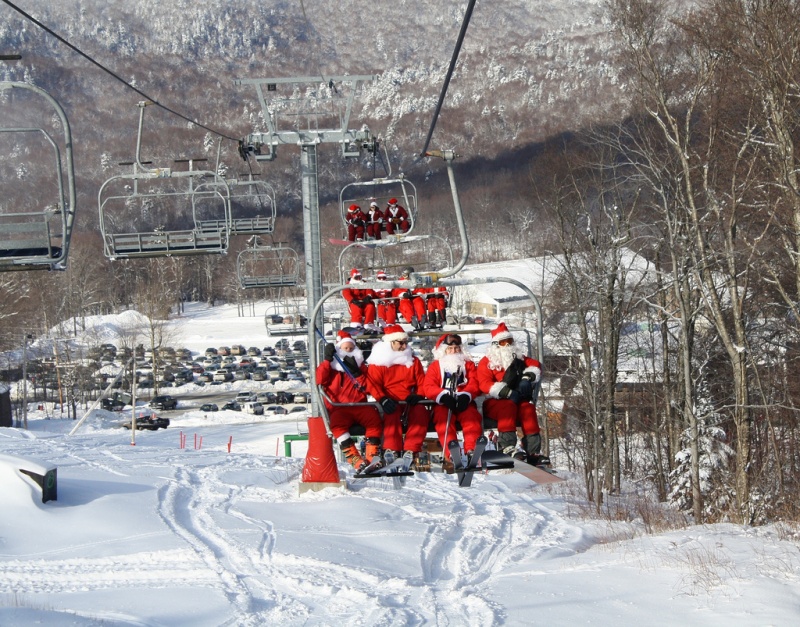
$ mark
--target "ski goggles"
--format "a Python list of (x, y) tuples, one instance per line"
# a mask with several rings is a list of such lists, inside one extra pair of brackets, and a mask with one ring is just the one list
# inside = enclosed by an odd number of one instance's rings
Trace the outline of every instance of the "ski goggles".
[(460, 336), (454, 334), (450, 334), (445, 337), (442, 344), (449, 346), (462, 346), (462, 340)]
[(495, 342), (493, 342), (493, 344), (501, 346), (507, 346), (515, 344), (513, 338), (506, 338)]

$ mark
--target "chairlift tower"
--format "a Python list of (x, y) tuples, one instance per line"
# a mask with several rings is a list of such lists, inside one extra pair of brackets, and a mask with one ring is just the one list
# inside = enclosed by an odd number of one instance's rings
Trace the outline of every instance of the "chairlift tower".
[[(375, 75), (354, 75), (348, 76), (267, 78), (234, 80), (234, 85), (252, 85), (256, 90), (267, 131), (250, 133), (240, 143), (240, 154), (246, 160), (252, 157), (257, 161), (269, 161), (275, 159), (278, 146), (299, 146), (302, 192), (307, 312), (314, 311), (323, 294), (317, 160), (317, 146), (321, 144), (340, 144), (343, 157), (358, 157), (363, 149), (372, 147), (375, 141), (366, 125), (359, 130), (349, 130), (349, 124), (353, 103), (361, 85), (375, 80)], [(321, 308), (318, 321), (309, 319), (309, 341), (314, 342), (314, 328), (323, 328)]]

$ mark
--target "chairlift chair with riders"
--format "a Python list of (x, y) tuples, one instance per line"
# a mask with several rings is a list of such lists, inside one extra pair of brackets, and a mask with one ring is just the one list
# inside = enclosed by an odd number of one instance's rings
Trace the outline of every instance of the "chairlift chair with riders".
[(394, 235), (409, 236), (413, 230), (417, 215), (417, 190), (412, 182), (402, 175), (398, 177), (382, 178), (354, 182), (347, 185), (341, 190), (339, 202), (342, 221), (346, 229), (348, 208), (352, 205), (357, 205), (366, 214), (373, 201), (384, 215), (383, 233), (380, 235), (389, 243), (392, 238), (385, 230), (386, 226), (386, 210), (392, 201), (406, 209), (408, 216), (408, 229)]
[[(6, 96), (1, 100), (4, 112), (0, 135), (4, 143), (0, 150), (8, 148), (13, 157), (0, 156), (0, 176), (8, 182), (0, 202), (0, 271), (16, 271), (42, 269), (60, 270), (65, 268), (76, 207), (76, 197), (71, 134), (69, 123), (61, 106), (44, 90), (26, 83), (1, 81), (0, 90)], [(51, 182), (29, 175), (32, 164), (22, 163), (20, 155), (41, 156), (36, 170), (47, 158), (50, 162), (47, 175)], [(43, 102), (47, 104), (41, 115), (48, 117), (47, 127), (15, 125), (16, 120), (27, 122)], [(54, 127), (52, 109), (57, 116), (63, 138), (51, 135), (50, 130)], [(32, 181), (28, 190), (23, 189), (26, 180)]]
[(175, 163), (188, 163), (188, 171), (178, 171), (168, 168), (151, 168), (140, 160), (140, 151), (144, 108), (147, 103), (141, 102), (135, 161), (122, 165), (133, 165), (132, 174), (113, 176), (102, 184), (98, 194), (99, 222), (104, 244), (104, 253), (109, 259), (202, 254), (221, 254), (227, 252), (231, 228), (230, 191), (226, 180), (214, 172), (194, 169), (194, 163), (205, 159), (178, 159)]

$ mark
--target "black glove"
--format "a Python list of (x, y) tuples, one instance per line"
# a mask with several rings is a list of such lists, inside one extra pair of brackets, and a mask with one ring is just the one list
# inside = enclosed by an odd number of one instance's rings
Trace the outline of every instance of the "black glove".
[(469, 394), (465, 393), (459, 393), (456, 398), (456, 405), (455, 409), (456, 413), (461, 413), (467, 409), (471, 402), (471, 398)]
[(352, 356), (347, 356), (342, 359), (343, 364), (350, 373), (354, 375), (360, 375), (360, 369), (355, 358)]
[(504, 373), (503, 382), (511, 388), (517, 388), (522, 376), (522, 372), (525, 368), (525, 364), (522, 360), (515, 358)]
[(505, 399), (513, 401), (515, 404), (519, 404), (520, 400), (520, 396), (518, 392), (514, 390), (507, 386), (504, 386), (500, 391), (498, 395), (499, 399)]
[(379, 402), (383, 409), (385, 413), (390, 414), (395, 412), (397, 408), (397, 404), (394, 400), (387, 396), (381, 398)]
[(440, 404), (452, 411), (456, 411), (457, 405), (457, 400), (451, 393), (443, 394), (439, 400)]
[(531, 400), (533, 395), (533, 385), (531, 379), (525, 375), (521, 380), (517, 388), (519, 395), (522, 400)]
[(425, 399), (425, 397), (421, 395), (411, 393), (406, 399), (406, 403), (410, 406), (417, 405), (421, 401)]
[(328, 361), (333, 361), (334, 357), (336, 353), (336, 348), (334, 344), (329, 343), (325, 345), (324, 352), (324, 359)]

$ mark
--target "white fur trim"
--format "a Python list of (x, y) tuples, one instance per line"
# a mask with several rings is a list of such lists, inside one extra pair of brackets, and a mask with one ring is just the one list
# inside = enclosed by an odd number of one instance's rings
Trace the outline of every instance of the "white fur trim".
[(492, 342), (498, 342), (502, 340), (509, 339), (513, 339), (512, 333), (508, 331), (504, 331), (506, 332), (501, 332), (491, 337)]
[(488, 395), (492, 398), (499, 399), (499, 392), (507, 385), (502, 381), (500, 381), (495, 383), (490, 387)]
[(408, 334), (404, 331), (402, 332), (398, 332), (385, 335), (383, 337), (383, 341), (389, 344), (394, 341), (404, 340), (409, 338)]
[(524, 369), (523, 374), (530, 373), (534, 374), (534, 382), (538, 382), (541, 377), (541, 369), (532, 365), (531, 367)]
[(366, 361), (369, 365), (383, 366), (388, 367), (398, 365), (409, 367), (413, 366), (415, 358), (412, 350), (408, 345), (404, 351), (394, 351), (389, 343), (383, 342), (376, 342), (373, 346), (370, 356)]
[(351, 434), (349, 432), (345, 432), (337, 438), (337, 442), (340, 444), (346, 440), (351, 438)]

